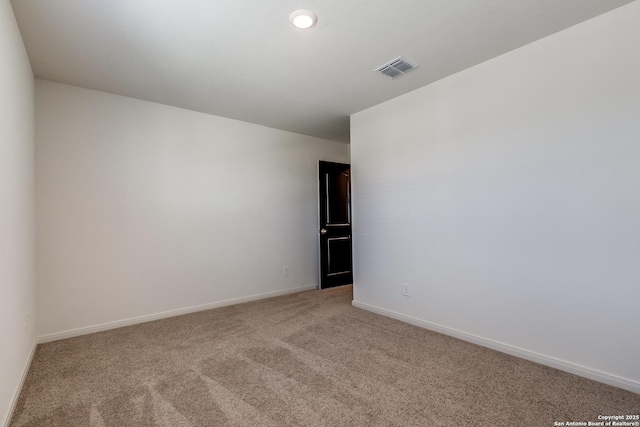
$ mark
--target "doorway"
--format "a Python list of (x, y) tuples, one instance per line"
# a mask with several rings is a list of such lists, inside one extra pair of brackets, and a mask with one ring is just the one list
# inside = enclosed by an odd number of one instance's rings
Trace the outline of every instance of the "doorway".
[(351, 182), (350, 165), (347, 164), (319, 161), (319, 208), (320, 284), (321, 289), (353, 283), (352, 260), (352, 245)]

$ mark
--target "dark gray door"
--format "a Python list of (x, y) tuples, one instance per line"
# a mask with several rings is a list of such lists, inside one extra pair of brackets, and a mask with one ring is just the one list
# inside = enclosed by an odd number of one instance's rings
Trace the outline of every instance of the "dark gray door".
[(351, 219), (351, 192), (350, 165), (346, 164), (319, 161), (319, 200), (320, 278), (320, 287), (324, 288), (353, 283), (352, 262)]

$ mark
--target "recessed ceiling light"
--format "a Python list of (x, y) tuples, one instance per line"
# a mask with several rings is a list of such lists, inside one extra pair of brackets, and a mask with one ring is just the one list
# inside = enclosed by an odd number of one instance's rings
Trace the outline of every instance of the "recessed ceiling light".
[(317, 22), (317, 18), (315, 14), (308, 10), (296, 10), (290, 14), (289, 19), (292, 23), (292, 24), (298, 28), (305, 29), (312, 27)]

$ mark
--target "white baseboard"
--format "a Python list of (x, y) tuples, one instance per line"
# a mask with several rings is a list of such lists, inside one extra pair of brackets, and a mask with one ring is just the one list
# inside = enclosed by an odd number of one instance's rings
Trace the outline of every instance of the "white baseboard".
[(22, 375), (18, 386), (16, 390), (10, 406), (7, 418), (4, 422), (4, 427), (8, 427), (10, 423), (12, 418), (20, 396), (22, 390), (27, 377), (28, 372), (35, 354), (35, 351), (37, 346), (37, 342), (38, 341), (34, 340), (29, 356), (23, 368)]
[(640, 394), (640, 382), (627, 379), (578, 365), (565, 361), (481, 337), (448, 327), (423, 320), (379, 307), (353, 300), (352, 306), (359, 308), (430, 330), (447, 335), (485, 347), (567, 372), (606, 384)]
[(202, 311), (252, 301), (295, 293), (317, 289), (317, 284), (274, 291), (242, 297), (225, 300), (194, 306), (151, 314), (85, 327), (43, 335), (37, 338), (37, 343), (45, 343), (74, 337), (136, 324)]

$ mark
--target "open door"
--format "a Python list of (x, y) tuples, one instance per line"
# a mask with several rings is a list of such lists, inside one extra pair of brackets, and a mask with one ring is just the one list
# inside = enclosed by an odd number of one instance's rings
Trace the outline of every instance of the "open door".
[(352, 263), (351, 218), (351, 198), (350, 165), (338, 163), (319, 161), (319, 230), (320, 252), (320, 288), (325, 288), (353, 283)]

